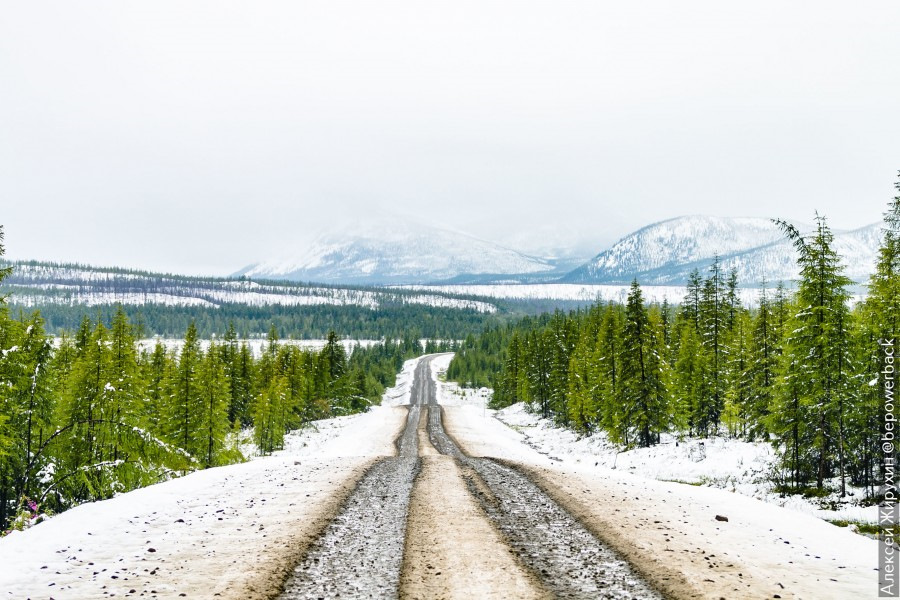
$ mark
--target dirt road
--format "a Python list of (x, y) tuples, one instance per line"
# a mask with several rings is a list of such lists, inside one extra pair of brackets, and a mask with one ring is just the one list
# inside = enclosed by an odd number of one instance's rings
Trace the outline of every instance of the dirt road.
[(401, 598), (545, 598), (662, 598), (624, 559), (598, 539), (517, 468), (492, 459), (469, 456), (445, 430), (430, 371), (430, 359), (419, 362), (414, 378), (406, 427), (396, 442), (398, 456), (381, 459), (367, 472), (338, 515), (306, 555), (285, 588), (284, 599), (350, 597)]

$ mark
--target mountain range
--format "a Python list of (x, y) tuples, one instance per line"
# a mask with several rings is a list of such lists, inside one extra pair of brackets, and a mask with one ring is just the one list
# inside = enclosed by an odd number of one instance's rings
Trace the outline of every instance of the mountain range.
[(558, 267), (559, 259), (534, 256), (460, 232), (437, 228), (407, 221), (378, 219), (321, 235), (308, 247), (295, 254), (291, 253), (245, 267), (234, 274), (251, 278), (350, 284), (409, 284), (453, 281), (463, 283), (513, 278), (517, 280), (564, 275), (567, 269)]
[[(592, 284), (624, 284), (635, 278), (647, 285), (683, 285), (694, 268), (704, 272), (717, 255), (725, 271), (735, 268), (743, 285), (792, 280), (798, 278), (795, 249), (771, 219), (700, 216), (684, 216), (648, 225), (626, 236), (591, 258), (582, 254), (535, 256), (460, 232), (395, 220), (385, 223), (374, 223), (324, 234), (307, 248), (247, 266), (234, 274), (251, 278), (350, 284), (505, 283), (562, 282)], [(848, 277), (863, 284), (873, 270), (881, 237), (881, 223), (849, 231), (834, 230), (835, 248), (843, 259)], [(812, 230), (809, 225), (794, 223), (803, 234)]]
[[(717, 255), (726, 273), (736, 268), (739, 281), (746, 285), (793, 280), (798, 277), (795, 249), (776, 224), (769, 219), (757, 218), (732, 218), (701, 216), (687, 216), (664, 221), (647, 226), (625, 237), (564, 277), (565, 282), (592, 283), (627, 283), (636, 278), (643, 284), (685, 284), (693, 268), (704, 272)], [(881, 223), (877, 223), (854, 230), (834, 232), (834, 247), (842, 259), (848, 276), (857, 283), (865, 282), (873, 270), (881, 238)], [(800, 223), (793, 223), (803, 234), (810, 233), (813, 227)]]

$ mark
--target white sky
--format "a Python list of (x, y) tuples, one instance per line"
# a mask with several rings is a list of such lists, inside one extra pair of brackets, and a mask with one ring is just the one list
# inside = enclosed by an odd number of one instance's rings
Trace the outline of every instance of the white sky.
[(567, 234), (595, 245), (590, 254), (644, 224), (683, 214), (780, 216), (808, 221), (817, 209), (839, 229), (876, 222), (893, 194), (900, 159), (900, 1), (871, 2), (513, 1), (161, 1), (0, 1), (0, 222), (6, 229), (8, 256), (223, 274), (289, 247), (302, 248), (321, 227), (379, 210), (407, 213), (498, 241), (535, 238), (534, 248)]

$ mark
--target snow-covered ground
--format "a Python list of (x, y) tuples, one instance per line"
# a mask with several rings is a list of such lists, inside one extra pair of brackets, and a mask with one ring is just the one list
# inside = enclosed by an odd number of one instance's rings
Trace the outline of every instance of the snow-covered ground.
[[(520, 403), (495, 412), (496, 418), (520, 433), (525, 443), (555, 460), (627, 472), (653, 479), (724, 489), (824, 519), (877, 523), (877, 506), (861, 507), (855, 501), (863, 496), (861, 490), (848, 489), (853, 495), (838, 507), (824, 509), (818, 501), (795, 495), (783, 497), (773, 492), (770, 477), (776, 467), (777, 457), (771, 445), (763, 442), (754, 443), (724, 438), (695, 439), (679, 441), (671, 436), (663, 436), (661, 445), (622, 452), (602, 434), (579, 438), (573, 431), (556, 426), (550, 421), (528, 412), (524, 404)], [(473, 397), (480, 397), (480, 392), (473, 390)]]
[(500, 421), (514, 431), (521, 442), (554, 461), (594, 468), (599, 471), (612, 469), (658, 480), (718, 488), (755, 498), (829, 521), (835, 520), (876, 524), (878, 520), (878, 506), (859, 506), (858, 500), (864, 496), (861, 489), (848, 488), (849, 496), (843, 502), (829, 496), (827, 509), (822, 507), (823, 502), (796, 495), (783, 497), (772, 491), (770, 477), (776, 466), (777, 458), (771, 445), (723, 438), (695, 439), (680, 441), (671, 436), (664, 436), (660, 445), (622, 452), (601, 433), (581, 438), (571, 430), (556, 426), (553, 422), (531, 413), (521, 403), (496, 411), (487, 408), (492, 390), (461, 388), (454, 382), (443, 381), (442, 375), (448, 367), (452, 354), (433, 361), (433, 373), (438, 383), (438, 402), (448, 406), (468, 406)]
[(474, 402), (445, 409), (447, 430), (471, 455), (496, 457), (518, 464), (557, 501), (625, 556), (644, 574), (674, 597), (709, 598), (802, 598), (811, 600), (865, 598), (877, 597), (877, 542), (807, 515), (723, 489), (661, 481), (576, 460), (574, 453), (552, 458), (525, 443), (523, 434), (486, 413)]
[[(174, 350), (179, 353), (184, 344), (184, 340), (175, 338), (163, 338), (146, 338), (138, 341), (139, 348), (152, 351), (159, 340), (167, 350)], [(322, 339), (300, 340), (286, 340), (278, 340), (278, 345), (293, 345), (303, 349), (319, 351), (326, 345), (327, 341)], [(267, 340), (263, 338), (240, 339), (237, 344), (247, 344), (254, 357), (259, 358), (268, 344)], [(383, 342), (382, 340), (353, 340), (345, 339), (340, 341), (346, 352), (351, 353), (355, 347), (367, 348)], [(206, 352), (211, 342), (208, 338), (199, 341), (202, 350)], [(217, 343), (223, 343), (220, 338)]]
[[(560, 300), (590, 303), (612, 301), (624, 304), (631, 286), (623, 285), (591, 284), (557, 284), (490, 284), (414, 285), (396, 286), (405, 289), (463, 295), (469, 295), (489, 298), (519, 300)], [(685, 286), (669, 285), (642, 285), (642, 291), (646, 302), (662, 303), (666, 299), (670, 304), (680, 303), (686, 293)], [(760, 290), (743, 287), (739, 291), (743, 304), (750, 306), (756, 305)]]
[(396, 303), (475, 311), (485, 313), (497, 312), (497, 308), (488, 302), (449, 297), (433, 294), (416, 294), (388, 295), (378, 292), (325, 288), (317, 289), (310, 288), (308, 293), (267, 293), (256, 291), (236, 291), (224, 289), (200, 289), (186, 288), (179, 293), (90, 291), (71, 289), (76, 286), (65, 285), (43, 284), (44, 289), (52, 289), (63, 293), (51, 294), (39, 294), (24, 286), (10, 286), (16, 303), (28, 307), (55, 304), (93, 306), (111, 304), (136, 305), (158, 304), (170, 306), (193, 306), (216, 307), (226, 304), (244, 304), (252, 306), (315, 306), (320, 305), (359, 306), (375, 310), (385, 303)]
[(454, 297), (433, 293), (403, 293), (398, 290), (366, 289), (285, 282), (281, 283), (209, 278), (182, 278), (164, 274), (135, 273), (88, 267), (16, 264), (13, 277), (4, 284), (15, 304), (28, 307), (54, 304), (91, 306), (104, 304), (194, 306), (215, 307), (230, 304), (257, 306), (316, 306), (321, 305), (358, 306), (375, 310), (386, 305), (401, 304), (472, 310), (485, 313), (494, 313), (498, 309), (490, 302)]

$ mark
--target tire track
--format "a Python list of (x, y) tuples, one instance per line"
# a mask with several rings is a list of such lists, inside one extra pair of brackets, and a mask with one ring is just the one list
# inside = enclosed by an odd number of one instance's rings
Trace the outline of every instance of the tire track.
[(425, 426), (430, 443), (440, 453), (454, 459), (467, 489), (521, 565), (536, 578), (547, 592), (559, 598), (663, 598), (640, 578), (624, 559), (602, 543), (520, 471), (492, 459), (467, 456), (443, 427), (442, 408), (436, 404), (435, 384), (430, 375), (430, 358), (425, 358), (416, 367), (405, 429), (395, 442), (398, 455), (377, 461), (363, 477), (338, 514), (295, 569), (281, 597), (286, 600), (329, 598), (397, 598), (399, 594), (411, 495), (422, 465), (418, 441), (421, 420)]
[[(338, 515), (327, 527), (288, 580), (281, 598), (285, 600), (331, 598), (397, 598), (406, 532), (409, 502), (413, 485), (421, 467), (421, 460), (418, 456), (418, 428), (422, 407), (416, 402), (409, 407), (406, 425), (403, 432), (396, 440), (397, 456), (382, 459), (371, 467), (348, 498)], [(421, 379), (418, 369), (414, 381), (412, 400), (424, 398), (416, 393), (416, 385)]]
[(458, 461), (468, 488), (517, 556), (541, 581), (544, 586), (559, 598), (631, 598), (654, 599), (663, 597), (641, 578), (623, 558), (599, 540), (522, 473), (515, 469), (491, 459), (466, 456), (443, 427), (442, 408), (434, 402), (434, 390), (428, 396), (428, 429), (430, 440), (436, 449)]

